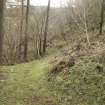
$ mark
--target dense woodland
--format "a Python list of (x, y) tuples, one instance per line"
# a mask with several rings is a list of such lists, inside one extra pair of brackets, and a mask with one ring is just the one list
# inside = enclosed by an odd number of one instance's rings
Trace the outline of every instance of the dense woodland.
[[(89, 47), (93, 41), (92, 41), (96, 35), (96, 37), (98, 37), (102, 36), (102, 34), (104, 31), (104, 25), (103, 27), (104, 19), (104, 1), (94, 0), (95, 1), (89, 0), (79, 0), (75, 2), (71, 0), (68, 3), (66, 7), (63, 7), (61, 3), (61, 7), (57, 8), (50, 7), (50, 1), (48, 1), (48, 6), (32, 6), (30, 5), (30, 1), (18, 0), (17, 0), (15, 4), (10, 3), (12, 2), (5, 1), (1, 1), (1, 10), (0, 8), (1, 13), (0, 16), (1, 16), (0, 20), (1, 24), (0, 35), (0, 52), (0, 59), (3, 64), (12, 64), (30, 61), (31, 60), (44, 56), (45, 53), (49, 46), (53, 47), (54, 41), (54, 40), (59, 39), (63, 40), (68, 43), (70, 44), (75, 42), (78, 44), (83, 43), (81, 42), (85, 41)], [(4, 23), (4, 28), (3, 26)]]
[(105, 103), (105, 0), (69, 0), (65, 6), (61, 2), (60, 7), (52, 7), (50, 3), (54, 0), (48, 0), (47, 6), (35, 6), (30, 4), (30, 0), (16, 0), (13, 2), (10, 0), (0, 0), (0, 66), (0, 105), (104, 105)]

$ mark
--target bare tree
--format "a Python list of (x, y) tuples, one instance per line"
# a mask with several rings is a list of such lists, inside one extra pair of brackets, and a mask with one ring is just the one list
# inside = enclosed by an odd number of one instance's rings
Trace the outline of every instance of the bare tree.
[(28, 49), (28, 24), (29, 14), (29, 10), (30, 0), (27, 0), (26, 15), (26, 20), (25, 33), (24, 46), (24, 60), (27, 61), (27, 57)]
[(44, 35), (43, 48), (43, 53), (47, 52), (46, 51), (46, 46), (47, 38), (48, 28), (49, 18), (50, 6), (51, 0), (49, 0), (48, 3), (47, 11), (46, 18), (45, 28)]
[(87, 40), (88, 45), (90, 46), (90, 41), (88, 32), (87, 19), (86, 12), (86, 8), (84, 6), (84, 20), (85, 32)]
[(20, 32), (19, 45), (19, 59), (21, 59), (22, 47), (22, 42), (23, 30), (23, 22), (24, 18), (23, 20), (24, 8), (24, 0), (21, 0), (21, 14), (20, 27)]
[(101, 35), (102, 33), (104, 20), (104, 0), (101, 0), (101, 17), (100, 26), (100, 30), (99, 34)]
[(2, 64), (2, 60), (3, 48), (3, 35), (4, 37), (3, 32), (3, 18), (4, 10), (4, 6), (5, 0), (0, 0), (0, 64)]
[(45, 27), (46, 13), (46, 8), (41, 7), (41, 9), (40, 7), (41, 11), (37, 11), (37, 9), (35, 13), (30, 19), (30, 25), (32, 33), (32, 41), (34, 49), (34, 57), (37, 58), (41, 56), (42, 56), (43, 52), (43, 38)]
[[(81, 34), (82, 32), (84, 34), (85, 32), (87, 42), (90, 47), (90, 43), (89, 32), (87, 31), (89, 31), (88, 27), (89, 29), (88, 23), (89, 25), (89, 20), (90, 16), (89, 18), (90, 14), (89, 16), (90, 7), (88, 6), (91, 6), (87, 4), (89, 4), (89, 1), (87, 0), (77, 0), (79, 1), (75, 4), (76, 6), (77, 7), (73, 7), (73, 3), (72, 0), (71, 0), (69, 5), (71, 6), (69, 6), (70, 10), (69, 9), (70, 13), (69, 15), (71, 16), (69, 16), (70, 20), (69, 21), (70, 25), (69, 25), (73, 30), (74, 32), (73, 33), (76, 31)], [(68, 16), (67, 17), (68, 19)]]

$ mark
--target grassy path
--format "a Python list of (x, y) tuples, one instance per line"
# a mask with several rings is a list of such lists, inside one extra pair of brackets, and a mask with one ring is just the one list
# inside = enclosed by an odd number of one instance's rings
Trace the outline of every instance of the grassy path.
[(2, 67), (0, 71), (3, 72), (4, 76), (6, 76), (7, 80), (5, 81), (1, 80), (0, 83), (0, 105), (44, 105), (44, 103), (52, 101), (54, 99), (47, 98), (50, 97), (49, 94), (44, 87), (40, 87), (42, 77), (43, 78), (50, 68), (50, 64), (48, 62), (53, 58), (51, 57), (47, 57), (40, 60), (38, 60), (28, 63), (24, 64), (20, 64), (15, 66)]

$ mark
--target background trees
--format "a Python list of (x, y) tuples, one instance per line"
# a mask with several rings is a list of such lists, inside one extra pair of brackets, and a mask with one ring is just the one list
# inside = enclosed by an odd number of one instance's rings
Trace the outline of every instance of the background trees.
[[(75, 0), (69, 0), (68, 4), (65, 7), (61, 5), (61, 7), (57, 8), (52, 7), (50, 6), (51, 0), (48, 0), (48, 5), (46, 6), (34, 6), (30, 5), (30, 0), (24, 1), (26, 0), (16, 0), (16, 2), (15, 3), (11, 3), (7, 0), (6, 5), (5, 14), (5, 18), (4, 25), (5, 23), (4, 43), (3, 40), (3, 34), (0, 34), (1, 35), (0, 42), (0, 48), (1, 50), (0, 55), (2, 55), (2, 46), (4, 46), (3, 58), (3, 62), (11, 64), (14, 63), (18, 63), (38, 58), (45, 54), (47, 47), (48, 49), (52, 46), (53, 47), (55, 43), (55, 39), (60, 41), (62, 40), (72, 45), (73, 45), (74, 42), (79, 43), (84, 42), (89, 46), (91, 46), (92, 41), (97, 35), (100, 31), (100, 34), (104, 33), (105, 29), (104, 28), (104, 1), (94, 0), (79, 0), (75, 2), (73, 1)], [(3, 27), (3, 20), (2, 22), (3, 16), (3, 10), (2, 5), (0, 15), (1, 16), (0, 21), (1, 27)], [(0, 33), (2, 33), (2, 28), (0, 28)]]

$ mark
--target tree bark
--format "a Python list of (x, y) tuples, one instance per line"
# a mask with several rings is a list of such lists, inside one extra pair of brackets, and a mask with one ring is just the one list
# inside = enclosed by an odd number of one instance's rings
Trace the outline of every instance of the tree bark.
[(3, 20), (4, 10), (4, 6), (5, 0), (0, 0), (0, 64), (2, 64), (2, 60), (3, 50), (3, 36), (4, 38), (3, 31)]
[(49, 0), (48, 3), (47, 12), (45, 25), (44, 37), (43, 46), (43, 53), (47, 52), (46, 51), (46, 46), (47, 38), (48, 28), (49, 18), (50, 6), (51, 0)]
[(19, 60), (21, 60), (22, 47), (22, 38), (23, 34), (22, 36), (23, 32), (23, 20), (24, 8), (24, 0), (22, 0), (21, 3), (21, 15), (20, 26), (20, 30), (19, 43)]
[(84, 20), (85, 30), (87, 42), (90, 47), (90, 41), (88, 32), (87, 19), (86, 13), (86, 9), (84, 7)]
[(103, 28), (104, 18), (104, 0), (102, 0), (101, 3), (101, 17), (100, 26), (100, 30), (99, 34), (102, 35)]
[(28, 24), (29, 14), (29, 10), (30, 0), (27, 0), (26, 15), (26, 20), (25, 33), (24, 46), (24, 61), (27, 61), (28, 48)]

